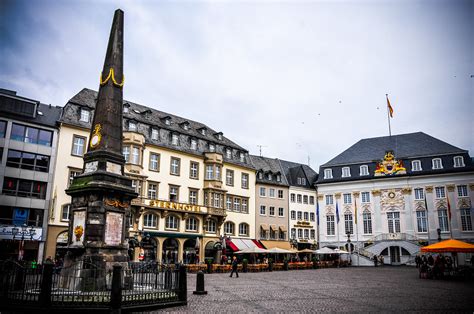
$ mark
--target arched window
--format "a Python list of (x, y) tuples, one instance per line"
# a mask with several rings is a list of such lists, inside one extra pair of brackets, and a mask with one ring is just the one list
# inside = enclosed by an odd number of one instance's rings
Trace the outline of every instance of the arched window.
[(192, 217), (191, 217), (187, 219), (186, 220), (186, 231), (198, 231), (198, 220), (196, 218)]
[(172, 215), (170, 215), (166, 217), (165, 223), (165, 227), (166, 229), (170, 229), (177, 230), (179, 225), (179, 221), (177, 217)]
[(232, 222), (229, 221), (224, 224), (224, 232), (225, 234), (234, 235), (234, 232), (235, 226), (233, 222)]
[(157, 228), (158, 219), (157, 215), (150, 213), (143, 215), (143, 226), (147, 228)]
[(207, 223), (206, 232), (211, 233), (216, 233), (217, 225), (216, 221), (212, 219), (209, 219)]
[(248, 236), (249, 234), (249, 228), (248, 224), (244, 223), (240, 223), (242, 224), (239, 224), (239, 235)]

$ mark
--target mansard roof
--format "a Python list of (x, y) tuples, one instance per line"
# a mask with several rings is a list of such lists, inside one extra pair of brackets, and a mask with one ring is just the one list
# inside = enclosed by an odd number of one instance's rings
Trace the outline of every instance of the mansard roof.
[[(365, 139), (361, 140), (325, 164), (321, 165), (319, 172), (321, 173), (317, 184), (344, 181), (364, 180), (378, 178), (411, 176), (473, 171), (474, 165), (466, 150), (461, 149), (422, 132), (413, 133)], [(388, 151), (393, 152), (394, 157), (406, 171), (398, 174), (375, 175), (378, 165), (382, 160)], [(454, 162), (454, 156), (462, 156), (465, 165), (460, 167), (455, 167)], [(438, 157), (441, 161), (442, 167), (438, 169), (433, 169), (433, 159)], [(368, 166), (368, 174), (361, 174), (360, 165)], [(349, 176), (342, 177), (342, 168), (349, 168)], [(331, 168), (332, 177), (325, 178), (324, 171)], [(420, 169), (413, 169), (412, 161), (419, 161)]]
[(387, 151), (393, 151), (396, 158), (412, 158), (451, 154), (461, 153), (468, 153), (466, 151), (426, 134), (422, 132), (397, 135), (363, 139), (358, 142), (328, 162), (320, 167), (326, 167), (359, 163), (370, 162), (381, 159)]
[[(300, 186), (308, 188), (313, 188), (313, 184), (317, 181), (318, 175), (310, 166), (303, 164), (282, 160), (280, 160), (280, 164), (290, 186)], [(297, 178), (303, 175), (306, 179), (306, 184), (304, 185), (298, 184)]]
[[(177, 133), (188, 137), (202, 140), (199, 146), (199, 153), (205, 151), (204, 147), (211, 143), (219, 146), (222, 151), (226, 148), (232, 148), (236, 153), (230, 162), (247, 167), (252, 166), (246, 149), (240, 146), (224, 136), (220, 140), (214, 135), (223, 133), (214, 130), (205, 124), (154, 109), (125, 99), (123, 103), (129, 106), (129, 111), (123, 114), (124, 120), (132, 120), (147, 126), (160, 129), (172, 133)], [(97, 91), (85, 88), (71, 98), (64, 108), (64, 112), (60, 120), (61, 123), (82, 127), (87, 129), (91, 129), (91, 122), (84, 122), (79, 120), (77, 114), (77, 106), (88, 108), (94, 111), (97, 97)], [(144, 134), (147, 142), (155, 144), (159, 146), (164, 146), (178, 150), (182, 150), (191, 153), (197, 153), (189, 149), (187, 142), (179, 146), (170, 146), (166, 143), (153, 141), (150, 136), (151, 132), (145, 131)], [(246, 155), (244, 162), (241, 162), (237, 152), (241, 152)], [(205, 136), (199, 131), (203, 128), (207, 130)], [(190, 127), (187, 130), (182, 127), (185, 123)], [(172, 122), (169, 125), (165, 123), (166, 118)], [(124, 129), (126, 132), (126, 127), (124, 124)]]
[[(251, 162), (258, 173), (260, 171), (264, 173), (263, 179), (259, 179), (257, 174), (257, 183), (273, 184), (278, 185), (283, 185), (287, 186), (288, 182), (278, 159), (274, 158), (263, 157), (263, 156), (250, 155)], [(273, 174), (273, 180), (268, 180), (266, 174), (270, 173)], [(276, 181), (276, 175), (280, 174), (281, 178), (280, 182)]]

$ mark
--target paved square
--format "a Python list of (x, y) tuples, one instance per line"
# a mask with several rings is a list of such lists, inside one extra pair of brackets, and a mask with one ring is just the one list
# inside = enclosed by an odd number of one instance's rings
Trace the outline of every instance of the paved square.
[(406, 267), (362, 267), (360, 268), (336, 268), (312, 270), (285, 271), (256, 273), (241, 273), (239, 278), (229, 278), (229, 274), (205, 274), (205, 280), (207, 295), (192, 295), (196, 282), (196, 274), (188, 274), (188, 306), (162, 310), (168, 312), (212, 312), (231, 313), (262, 312), (370, 312), (405, 311), (442, 312), (464, 311), (473, 313), (474, 307), (474, 281), (434, 280), (419, 279), (417, 269)]

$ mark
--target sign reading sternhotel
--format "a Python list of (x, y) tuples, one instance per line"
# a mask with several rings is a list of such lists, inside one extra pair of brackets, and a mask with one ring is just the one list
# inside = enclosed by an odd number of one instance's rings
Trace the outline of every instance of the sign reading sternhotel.
[(154, 207), (166, 209), (172, 209), (186, 211), (195, 212), (199, 213), (203, 211), (201, 211), (201, 206), (196, 205), (192, 205), (179, 203), (166, 201), (156, 200), (149, 200), (149, 205), (150, 207)]

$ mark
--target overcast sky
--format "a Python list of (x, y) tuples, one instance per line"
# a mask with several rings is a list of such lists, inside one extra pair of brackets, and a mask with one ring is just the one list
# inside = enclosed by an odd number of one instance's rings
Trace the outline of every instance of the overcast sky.
[(391, 121), (392, 134), (400, 134), (421, 131), (474, 153), (474, 1), (258, 1), (207, 2), (189, 1), (0, 1), (0, 88), (14, 89), (20, 95), (61, 106), (84, 87), (97, 90), (114, 10), (121, 7), (125, 13), (124, 99), (205, 123), (256, 155), (261, 144), (264, 155), (304, 163), (309, 162), (315, 170), (360, 139), (388, 135), (385, 93), (389, 93), (395, 116)]

